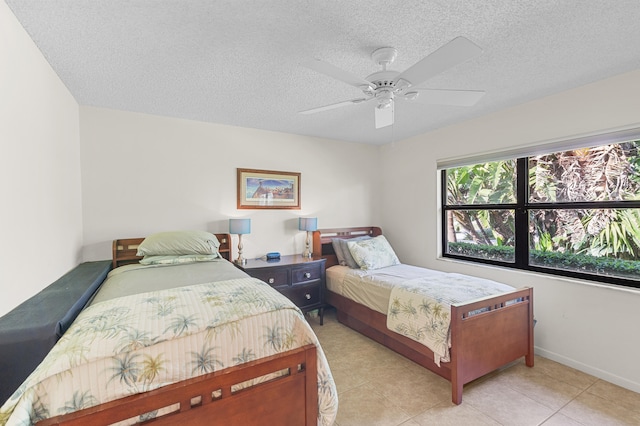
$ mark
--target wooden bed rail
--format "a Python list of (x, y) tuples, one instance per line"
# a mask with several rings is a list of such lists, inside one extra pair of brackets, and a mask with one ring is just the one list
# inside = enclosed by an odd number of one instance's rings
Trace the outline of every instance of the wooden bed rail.
[(474, 316), (505, 308), (512, 304), (525, 302), (529, 302), (531, 299), (531, 288), (525, 288), (523, 289), (514, 291), (501, 295), (486, 296), (467, 303), (456, 303), (452, 304), (452, 312), (456, 313), (461, 321)]
[[(300, 348), (180, 382), (140, 394), (134, 395), (65, 415), (58, 416), (38, 422), (38, 426), (59, 425), (106, 425), (136, 417), (167, 407), (175, 406), (176, 410), (148, 421), (156, 425), (206, 425), (217, 424), (215, 420), (224, 420), (224, 424), (251, 425), (275, 424), (296, 426), (301, 425), (316, 425), (318, 412), (317, 371), (317, 348), (311, 344)], [(283, 375), (249, 387), (236, 390), (232, 388), (243, 382), (284, 370)]]

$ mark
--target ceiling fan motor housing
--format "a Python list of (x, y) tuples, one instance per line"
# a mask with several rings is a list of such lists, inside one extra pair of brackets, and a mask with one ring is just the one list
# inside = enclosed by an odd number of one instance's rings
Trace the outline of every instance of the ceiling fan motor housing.
[(385, 108), (390, 106), (393, 101), (394, 97), (400, 91), (396, 87), (396, 77), (400, 74), (398, 71), (388, 70), (384, 70), (373, 73), (365, 78), (376, 86), (371, 91), (365, 91), (363, 92), (369, 96), (374, 96), (378, 102), (378, 108)]
[(395, 88), (395, 80), (400, 73), (398, 71), (388, 70), (382, 70), (369, 75), (365, 78), (372, 83), (375, 84), (376, 88), (386, 87), (389, 88)]

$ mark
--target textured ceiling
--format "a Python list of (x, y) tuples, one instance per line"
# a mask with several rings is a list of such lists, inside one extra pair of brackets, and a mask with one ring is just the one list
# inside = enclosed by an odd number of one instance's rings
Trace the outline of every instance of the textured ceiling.
[[(253, 128), (373, 144), (388, 143), (617, 74), (640, 68), (640, 0), (547, 0), (525, 1), (501, 0), (425, 0), (421, 1), (359, 0), (188, 1), (184, 0), (5, 0), (80, 105), (95, 106)], [(375, 130), (373, 104), (360, 104), (304, 116), (299, 111), (363, 96), (361, 90), (303, 67), (301, 63), (317, 57), (363, 78), (379, 69), (369, 55), (378, 47), (393, 46), (399, 54), (391, 69), (402, 71), (457, 36), (465, 36), (484, 49), (484, 53), (427, 81), (421, 87), (483, 90), (488, 93), (473, 107), (432, 106), (413, 102), (397, 102), (395, 125)]]

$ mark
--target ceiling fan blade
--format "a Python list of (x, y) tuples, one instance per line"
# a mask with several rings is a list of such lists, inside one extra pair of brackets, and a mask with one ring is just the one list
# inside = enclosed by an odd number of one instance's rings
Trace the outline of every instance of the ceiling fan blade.
[(416, 100), (421, 103), (436, 105), (467, 106), (473, 106), (485, 95), (486, 91), (464, 90), (434, 89), (428, 89), (412, 88), (411, 91), (417, 91), (419, 95)]
[(314, 59), (303, 63), (304, 66), (310, 69), (346, 83), (361, 89), (364, 87), (373, 87), (372, 83), (338, 67), (318, 59)]
[(391, 102), (390, 105), (384, 108), (378, 108), (378, 106), (375, 107), (375, 125), (376, 129), (392, 125), (394, 124), (394, 102)]
[(424, 58), (403, 72), (398, 76), (396, 81), (404, 80), (412, 86), (415, 86), (454, 66), (466, 61), (480, 54), (483, 50), (474, 43), (464, 37), (457, 37)]
[(369, 98), (356, 98), (358, 99), (353, 99), (319, 107), (313, 108), (308, 110), (300, 111), (299, 114), (310, 114), (328, 110), (337, 108), (350, 105), (356, 104), (367, 101)]

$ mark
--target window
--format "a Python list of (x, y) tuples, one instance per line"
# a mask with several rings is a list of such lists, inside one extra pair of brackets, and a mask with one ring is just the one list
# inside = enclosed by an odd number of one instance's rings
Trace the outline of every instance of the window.
[(523, 269), (593, 280), (640, 288), (640, 140), (611, 144), (445, 169), (442, 173), (443, 249), (444, 256)]

